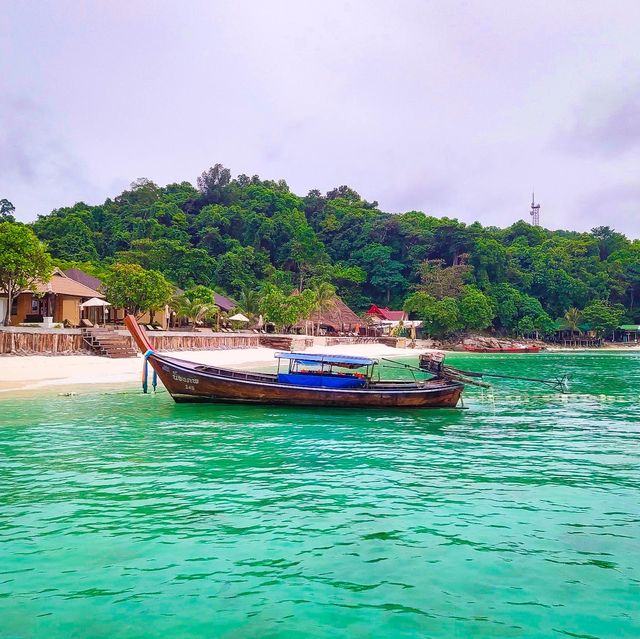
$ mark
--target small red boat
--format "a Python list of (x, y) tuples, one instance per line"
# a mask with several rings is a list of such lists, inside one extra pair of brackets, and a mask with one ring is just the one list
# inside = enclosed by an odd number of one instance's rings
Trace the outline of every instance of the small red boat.
[(527, 345), (504, 347), (486, 347), (463, 344), (464, 350), (468, 352), (487, 353), (536, 353), (540, 351), (542, 347), (534, 345)]

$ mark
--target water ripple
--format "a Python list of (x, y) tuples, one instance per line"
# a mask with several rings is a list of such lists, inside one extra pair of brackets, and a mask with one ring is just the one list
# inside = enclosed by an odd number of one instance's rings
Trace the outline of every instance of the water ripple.
[(144, 397), (135, 391), (0, 401), (0, 616), (3, 636), (12, 637), (256, 637), (552, 637), (639, 638), (640, 562), (640, 426), (637, 390), (640, 386), (640, 356), (633, 354), (588, 355), (459, 359), (464, 365), (542, 377), (569, 368), (576, 380), (573, 395), (566, 397), (518, 385), (492, 394), (471, 390), (466, 399), (469, 411), (319, 411), (256, 407), (176, 406), (165, 393)]

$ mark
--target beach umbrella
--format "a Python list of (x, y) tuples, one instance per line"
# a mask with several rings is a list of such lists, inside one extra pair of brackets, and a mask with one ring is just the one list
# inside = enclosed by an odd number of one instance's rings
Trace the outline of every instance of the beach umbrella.
[[(103, 320), (103, 326), (106, 322), (105, 315), (105, 308), (112, 305), (105, 300), (100, 298), (93, 297), (86, 301), (80, 304), (80, 309), (89, 308), (102, 308)], [(97, 322), (96, 318), (93, 319)]]
[(98, 298), (94, 297), (80, 304), (80, 308), (95, 307), (104, 307), (112, 305), (105, 300)]
[(248, 318), (244, 315), (242, 313), (238, 313), (229, 318), (230, 321), (246, 322), (246, 323), (250, 322), (249, 318)]

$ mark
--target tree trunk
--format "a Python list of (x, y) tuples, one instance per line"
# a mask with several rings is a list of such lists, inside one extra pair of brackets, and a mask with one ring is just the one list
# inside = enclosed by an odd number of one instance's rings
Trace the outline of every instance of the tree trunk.
[(12, 284), (10, 281), (7, 288), (8, 303), (5, 315), (5, 325), (8, 326), (11, 324), (11, 310), (13, 302), (13, 297), (14, 297)]

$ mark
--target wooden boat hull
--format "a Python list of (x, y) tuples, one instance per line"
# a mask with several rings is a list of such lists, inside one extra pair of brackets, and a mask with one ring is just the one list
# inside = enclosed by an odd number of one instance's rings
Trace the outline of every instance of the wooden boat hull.
[(163, 384), (176, 402), (205, 402), (228, 403), (271, 404), (298, 406), (372, 408), (455, 408), (465, 385), (459, 382), (437, 378), (418, 382), (412, 381), (393, 381), (371, 382), (366, 387), (350, 388), (334, 388), (305, 386), (282, 383), (275, 374), (237, 371), (204, 365), (155, 353), (142, 330), (133, 317), (127, 316), (125, 322), (134, 339)]
[(516, 347), (500, 348), (480, 347), (469, 345), (463, 345), (464, 350), (468, 352), (489, 353), (536, 353), (542, 350), (540, 346), (533, 346)]
[(276, 404), (299, 406), (362, 407), (402, 407), (419, 408), (456, 407), (464, 385), (440, 380), (430, 380), (420, 383), (381, 384), (378, 388), (374, 383), (369, 388), (345, 389), (315, 388), (278, 383), (275, 377), (267, 374), (235, 372), (235, 377), (228, 377), (228, 371), (222, 371), (223, 375), (217, 375), (211, 367), (201, 367), (208, 370), (199, 370), (188, 362), (153, 354), (149, 358), (149, 363), (157, 372), (160, 379), (176, 402), (202, 402)]

